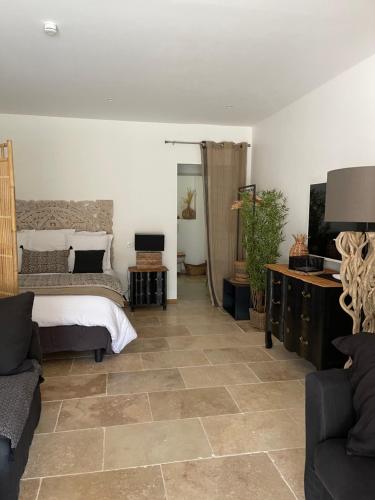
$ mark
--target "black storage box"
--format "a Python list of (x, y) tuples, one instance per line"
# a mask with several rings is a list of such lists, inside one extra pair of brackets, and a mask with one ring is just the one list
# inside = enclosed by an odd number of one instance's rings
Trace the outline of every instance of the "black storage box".
[(307, 273), (323, 271), (324, 267), (324, 258), (310, 255), (303, 256), (289, 256), (289, 269)]

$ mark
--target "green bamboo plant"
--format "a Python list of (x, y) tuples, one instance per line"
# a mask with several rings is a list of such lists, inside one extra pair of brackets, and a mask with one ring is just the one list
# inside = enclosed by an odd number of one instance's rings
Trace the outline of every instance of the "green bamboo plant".
[(284, 240), (284, 228), (288, 211), (286, 200), (281, 191), (272, 190), (268, 190), (257, 193), (257, 199), (255, 207), (253, 203), (253, 195), (250, 193), (242, 193), (241, 199), (242, 201), (240, 210), (243, 230), (243, 243), (246, 255), (246, 264), (251, 289), (252, 307), (259, 313), (265, 313), (266, 264), (278, 262), (277, 261), (280, 256), (279, 249), (280, 245)]

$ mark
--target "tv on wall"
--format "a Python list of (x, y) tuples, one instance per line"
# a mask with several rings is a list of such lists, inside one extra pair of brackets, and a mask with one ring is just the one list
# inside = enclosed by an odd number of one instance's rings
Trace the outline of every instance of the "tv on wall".
[[(336, 248), (335, 243), (335, 239), (340, 232), (345, 231), (362, 231), (366, 230), (365, 226), (361, 223), (341, 222), (325, 222), (325, 209), (326, 183), (310, 185), (309, 227), (308, 233), (309, 237), (308, 241), (309, 253), (313, 255), (336, 260), (341, 260), (341, 257)], [(375, 231), (375, 224), (371, 223), (368, 229), (370, 231)]]

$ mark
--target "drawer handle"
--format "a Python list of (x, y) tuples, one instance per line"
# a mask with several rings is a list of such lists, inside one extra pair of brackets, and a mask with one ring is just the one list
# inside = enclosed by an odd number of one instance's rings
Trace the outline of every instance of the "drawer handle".
[(302, 321), (308, 322), (310, 321), (310, 317), (308, 316), (303, 315), (305, 314), (301, 314), (300, 317)]
[(308, 340), (305, 340), (301, 335), (299, 338), (300, 343), (304, 345), (308, 345), (309, 344)]
[(307, 299), (311, 298), (311, 293), (303, 291), (301, 292), (303, 297)]
[(289, 283), (288, 288), (289, 291), (292, 290), (292, 287)]
[(281, 285), (281, 282), (282, 281), (273, 279), (272, 282), (272, 284), (277, 285)]
[(272, 299), (272, 304), (276, 305), (280, 305), (281, 303), (281, 301), (279, 300)]
[(272, 318), (271, 323), (273, 325), (279, 325), (279, 321), (273, 320)]

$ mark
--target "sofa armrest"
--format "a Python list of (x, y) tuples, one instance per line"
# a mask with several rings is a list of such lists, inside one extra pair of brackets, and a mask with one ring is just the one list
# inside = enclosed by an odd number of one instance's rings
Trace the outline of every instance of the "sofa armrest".
[(32, 325), (32, 333), (29, 350), (27, 358), (36, 360), (41, 364), (42, 362), (42, 353), (40, 344), (39, 333), (39, 327), (37, 323), (33, 322)]
[(349, 377), (350, 370), (338, 369), (309, 373), (306, 378), (306, 459), (312, 462), (315, 449), (318, 444), (323, 441), (330, 438), (335, 438), (346, 437), (349, 430), (353, 425), (354, 421), (354, 411), (352, 401), (352, 388)]

